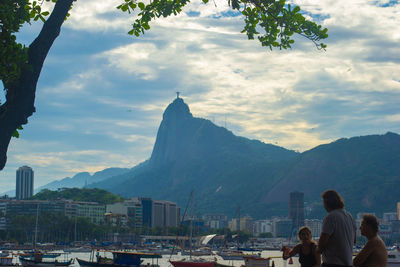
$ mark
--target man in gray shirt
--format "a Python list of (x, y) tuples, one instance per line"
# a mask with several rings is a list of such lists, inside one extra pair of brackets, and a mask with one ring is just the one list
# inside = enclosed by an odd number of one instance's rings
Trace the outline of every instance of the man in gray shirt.
[(327, 190), (321, 194), (325, 208), (328, 213), (323, 221), (321, 233), (318, 244), (318, 249), (322, 255), (322, 267), (337, 267), (352, 266), (352, 258), (353, 246), (356, 241), (356, 224), (351, 214), (344, 210), (344, 202), (341, 196), (334, 190)]

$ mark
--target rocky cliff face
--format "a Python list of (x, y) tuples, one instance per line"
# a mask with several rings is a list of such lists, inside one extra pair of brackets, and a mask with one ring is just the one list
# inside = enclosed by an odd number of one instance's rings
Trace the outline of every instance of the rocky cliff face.
[(176, 161), (185, 150), (185, 144), (190, 143), (191, 136), (187, 134), (187, 128), (186, 128), (193, 118), (188, 106), (181, 98), (176, 98), (167, 108), (164, 112), (162, 121), (158, 131), (156, 141), (150, 160), (150, 165), (155, 166), (161, 166)]
[(259, 141), (236, 136), (230, 131), (222, 127), (217, 126), (210, 121), (205, 119), (193, 117), (187, 104), (180, 98), (176, 98), (166, 109), (163, 115), (163, 119), (158, 130), (156, 141), (150, 160), (150, 167), (160, 167), (168, 165), (182, 166), (186, 164), (190, 161), (213, 157), (216, 155), (223, 157), (236, 157), (245, 161), (252, 160), (281, 161), (294, 157), (299, 153), (273, 145), (263, 143)]

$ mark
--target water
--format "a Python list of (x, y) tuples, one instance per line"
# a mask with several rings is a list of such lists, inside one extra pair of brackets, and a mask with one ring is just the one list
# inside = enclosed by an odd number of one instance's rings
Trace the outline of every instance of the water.
[[(278, 251), (262, 251), (261, 257), (272, 257), (270, 263), (270, 267), (273, 260), (276, 267), (300, 267), (297, 257), (293, 257), (293, 264), (289, 264), (289, 260), (284, 260), (281, 258), (282, 252)], [(155, 262), (153, 263), (157, 263), (157, 260), (160, 267), (173, 267), (169, 262), (169, 260), (180, 260), (184, 258), (188, 259), (188, 256), (174, 255), (163, 255), (161, 259), (144, 259), (143, 263), (145, 264)], [(205, 256), (199, 257), (208, 260), (213, 260), (216, 258), (219, 263), (235, 267), (239, 267), (244, 264), (244, 260), (224, 260), (219, 256), (213, 255), (211, 256)], [(79, 253), (75, 252), (62, 255), (56, 259), (59, 261), (64, 261), (70, 258), (78, 258), (86, 260), (91, 260), (91, 253)], [(109, 252), (100, 252), (100, 256), (112, 257), (112, 254)], [(80, 267), (77, 261), (75, 260), (71, 267)], [(14, 263), (18, 263), (18, 259), (14, 259)]]
[[(289, 260), (284, 261), (281, 257), (283, 252), (277, 251), (263, 251), (261, 255), (263, 257), (272, 257), (270, 264), (271, 266), (273, 260), (275, 264), (275, 267), (300, 267), (297, 257), (293, 257), (293, 264), (289, 264)], [(213, 260), (216, 258), (219, 263), (231, 266), (238, 267), (245, 264), (243, 260), (223, 260), (220, 256), (215, 255), (211, 256), (205, 256), (199, 257), (208, 260)], [(175, 255), (169, 256), (171, 255), (163, 255), (162, 258), (158, 259), (158, 264), (162, 267), (173, 267), (169, 262), (169, 260), (180, 260), (184, 258), (188, 259), (188, 256)], [(90, 258), (90, 253), (72, 253), (68, 255), (71, 257), (89, 260)], [(101, 252), (100, 255), (103, 256), (112, 257), (110, 252)], [(144, 259), (143, 264), (152, 263), (152, 259)], [(76, 260), (73, 267), (80, 267)], [(154, 263), (157, 263), (157, 259), (153, 259)]]

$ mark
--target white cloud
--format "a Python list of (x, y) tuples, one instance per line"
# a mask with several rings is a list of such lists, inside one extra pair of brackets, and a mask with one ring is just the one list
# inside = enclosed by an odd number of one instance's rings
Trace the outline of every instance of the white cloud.
[[(24, 131), (22, 139), (13, 141), (10, 148), (8, 165), (0, 177), (15, 177), (16, 168), (25, 164), (34, 165), (42, 182), (87, 170), (96, 171), (106, 166), (131, 166), (149, 157), (163, 110), (173, 98), (175, 91), (180, 91), (194, 116), (208, 118), (240, 135), (302, 151), (338, 138), (358, 135), (400, 131), (399, 124), (398, 98), (400, 94), (398, 71), (400, 67), (399, 46), (400, 4), (382, 7), (388, 1), (294, 0), (308, 14), (328, 28), (327, 51), (318, 51), (312, 43), (302, 38), (297, 38), (292, 50), (271, 52), (254, 40), (248, 41), (246, 36), (240, 33), (243, 27), (242, 17), (226, 17), (223, 12), (228, 10), (227, 1), (219, 0), (205, 5), (198, 1), (190, 3), (179, 16), (152, 21), (151, 29), (142, 36), (127, 41), (126, 34), (134, 18), (114, 9), (121, 1), (80, 0), (76, 2), (70, 18), (65, 26), (79, 43), (97, 35), (97, 39), (106, 38), (99, 49), (89, 50), (91, 43), (85, 44), (85, 51), (74, 51), (67, 46), (49, 55), (46, 62), (61, 69), (46, 79), (52, 81), (38, 88), (38, 110)], [(197, 17), (184, 12), (200, 12)]]

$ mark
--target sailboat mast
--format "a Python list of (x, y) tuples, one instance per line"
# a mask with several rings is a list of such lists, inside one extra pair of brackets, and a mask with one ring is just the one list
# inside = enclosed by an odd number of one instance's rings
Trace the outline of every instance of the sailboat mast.
[(240, 231), (240, 206), (238, 206), (238, 222), (237, 229), (239, 233)]
[(77, 214), (75, 214), (74, 230), (74, 242), (76, 245), (77, 237)]
[(239, 249), (240, 243), (239, 245), (240, 241), (240, 204), (238, 207), (238, 223), (237, 227), (238, 231), (237, 238), (237, 246)]
[(37, 237), (38, 227), (38, 223), (39, 207), (39, 203), (37, 203), (36, 219), (35, 225), (35, 229), (34, 244), (34, 250), (36, 250)]
[(190, 258), (191, 260), (192, 254), (192, 244), (193, 228), (193, 191), (191, 192), (190, 205), (190, 233), (189, 244)]

